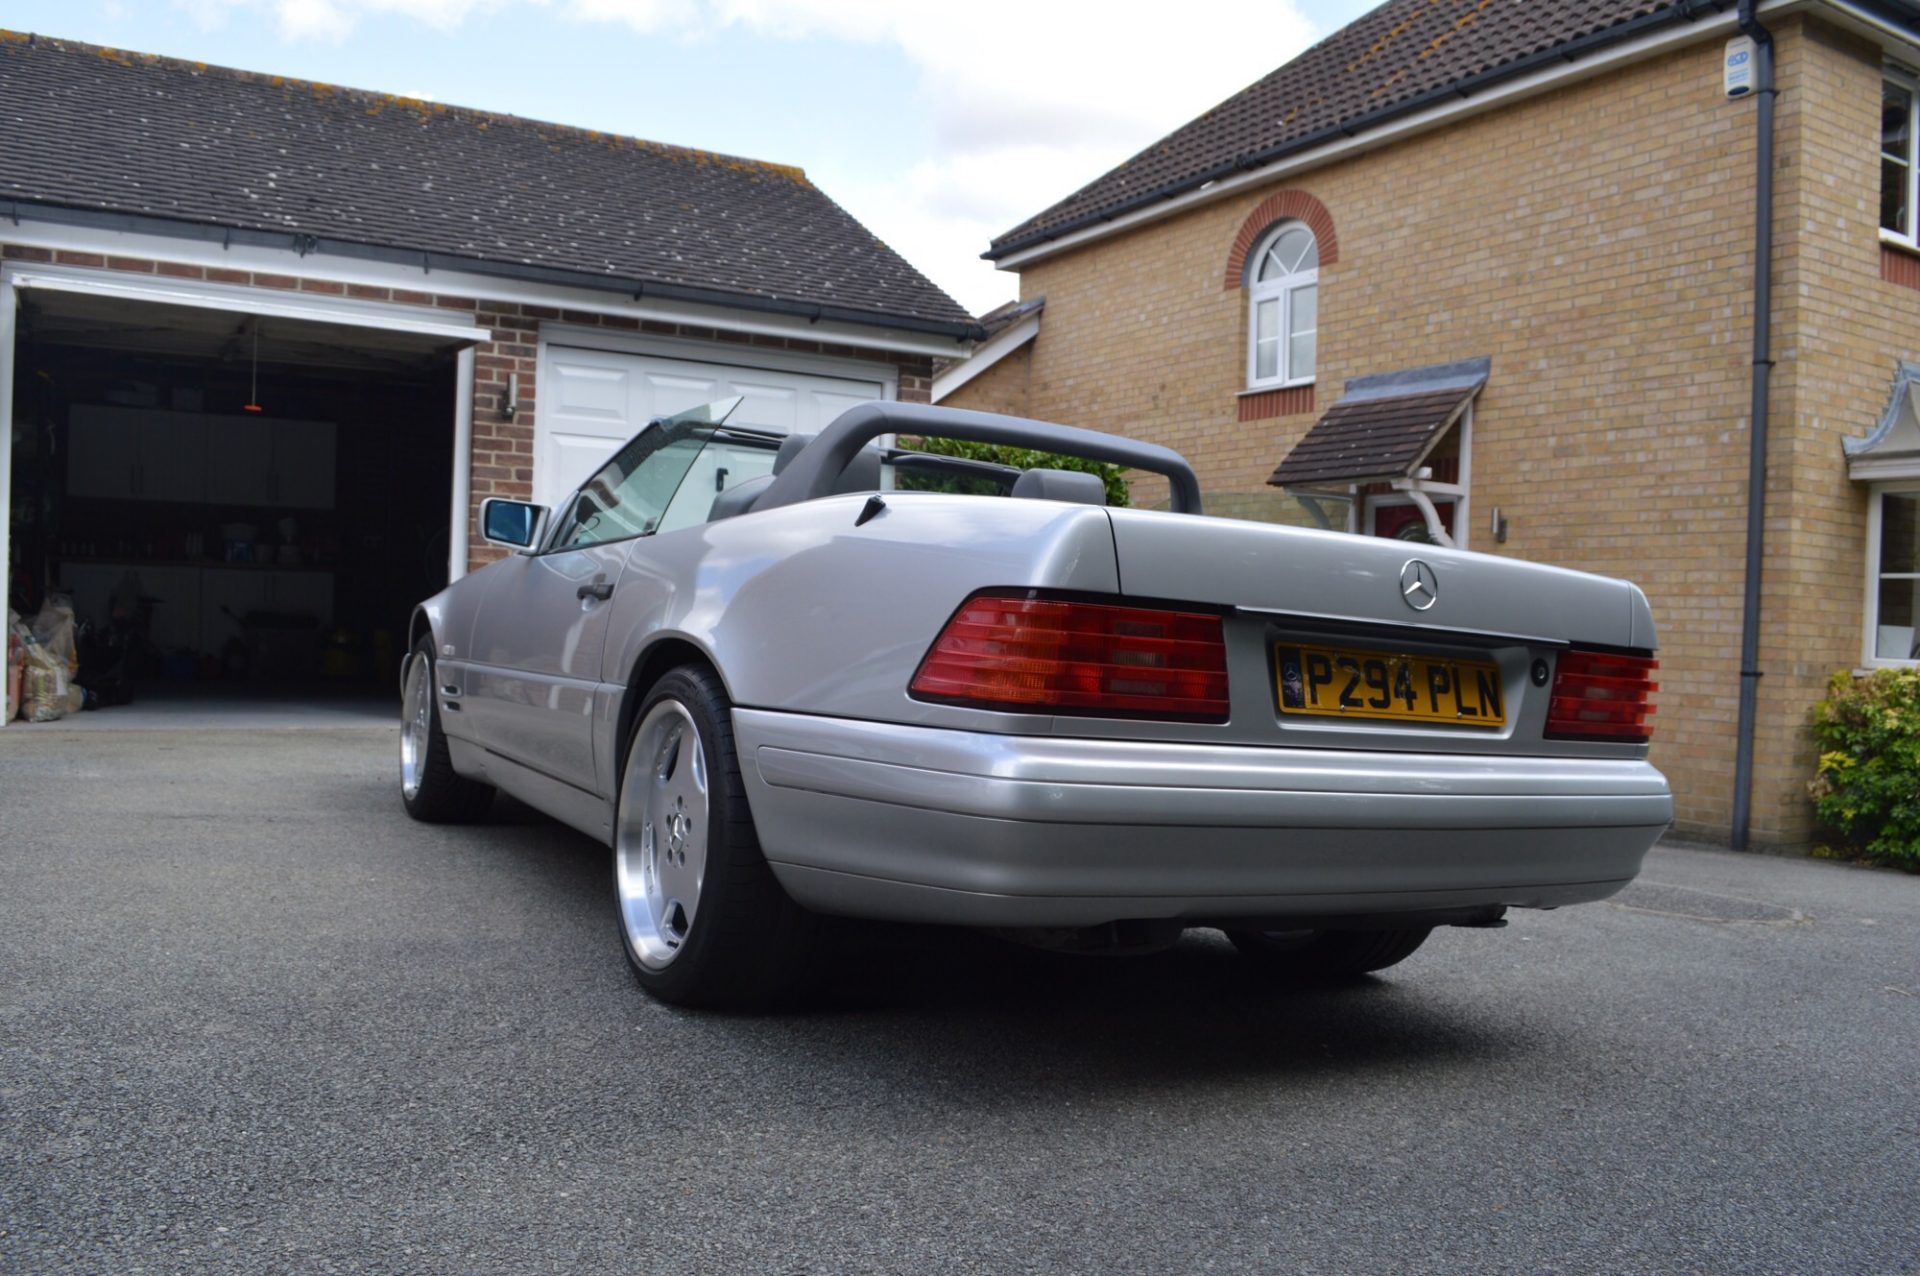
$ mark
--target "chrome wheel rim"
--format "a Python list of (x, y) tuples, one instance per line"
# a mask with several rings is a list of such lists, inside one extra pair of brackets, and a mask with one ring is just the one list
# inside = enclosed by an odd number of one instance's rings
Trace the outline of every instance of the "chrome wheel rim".
[(410, 800), (418, 795), (426, 762), (432, 713), (431, 662), (425, 655), (417, 655), (411, 660), (403, 694), (403, 713), (400, 743), (401, 776), (403, 796)]
[(618, 898), (625, 938), (636, 959), (647, 969), (662, 969), (679, 956), (697, 914), (707, 858), (708, 781), (703, 744), (697, 727), (685, 706), (672, 699), (654, 705), (642, 722), (626, 762), (618, 807), (615, 849)]

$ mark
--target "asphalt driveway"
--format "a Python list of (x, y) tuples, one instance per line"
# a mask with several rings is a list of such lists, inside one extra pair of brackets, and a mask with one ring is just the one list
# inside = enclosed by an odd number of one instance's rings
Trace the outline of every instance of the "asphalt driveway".
[(0, 731), (0, 1272), (608, 1272), (1300, 1272), (1920, 1273), (1920, 878), (1814, 862), (1663, 848), (1623, 903), (1517, 916), (1504, 932), (1443, 931), (1401, 968), (1345, 988), (1274, 988), (1251, 976), (1222, 941), (1202, 935), (1155, 960), (1069, 961), (960, 936), (872, 930), (853, 937), (831, 994), (800, 1013), (741, 1018), (681, 1012), (648, 1001), (629, 978), (613, 934), (604, 850), (510, 803), (483, 828), (424, 828), (403, 817), (394, 787), (391, 730), (80, 732)]

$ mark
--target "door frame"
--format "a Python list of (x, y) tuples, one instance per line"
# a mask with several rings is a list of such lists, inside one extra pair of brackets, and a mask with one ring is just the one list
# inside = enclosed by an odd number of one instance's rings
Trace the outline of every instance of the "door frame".
[[(11, 439), (17, 341), (17, 313), (23, 291), (36, 290), (121, 299), (130, 302), (315, 322), (436, 337), (458, 347), (455, 393), (455, 431), (450, 516), (449, 580), (466, 573), (471, 470), (474, 346), (492, 340), (492, 331), (479, 325), (474, 313), (228, 284), (52, 264), (10, 261), (0, 265), (0, 444)], [(11, 445), (0, 446), (0, 597), (10, 594)]]

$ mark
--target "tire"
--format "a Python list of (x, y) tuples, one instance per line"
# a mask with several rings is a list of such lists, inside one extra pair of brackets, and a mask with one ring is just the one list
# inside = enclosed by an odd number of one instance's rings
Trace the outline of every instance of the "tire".
[(429, 634), (411, 652), (403, 692), (400, 744), (401, 796), (407, 813), (416, 820), (429, 823), (465, 823), (484, 819), (491, 806), (495, 790), (490, 785), (458, 775), (453, 769), (441, 721), (435, 688), (432, 638)]
[(1343, 930), (1274, 932), (1228, 931), (1226, 936), (1246, 959), (1274, 973), (1313, 979), (1351, 978), (1391, 967), (1406, 959), (1428, 939), (1432, 927), (1388, 930)]
[(622, 771), (616, 811), (613, 864), (616, 913), (623, 948), (641, 987), (660, 1000), (686, 1006), (747, 1008), (762, 1005), (796, 989), (811, 970), (821, 937), (821, 919), (795, 904), (778, 883), (761, 852), (738, 765), (728, 696), (717, 675), (702, 665), (685, 665), (668, 672), (650, 689), (638, 713)]

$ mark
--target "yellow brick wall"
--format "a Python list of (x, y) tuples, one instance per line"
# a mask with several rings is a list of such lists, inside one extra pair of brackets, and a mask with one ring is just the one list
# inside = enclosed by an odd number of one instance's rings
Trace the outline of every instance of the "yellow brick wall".
[[(1745, 536), (1750, 361), (1755, 103), (1721, 96), (1721, 42), (1717, 39), (1378, 151), (1320, 168), (1026, 267), (1021, 296), (1048, 298), (1042, 331), (1023, 370), (1029, 414), (1163, 442), (1189, 455), (1210, 493), (1256, 492), (1314, 415), (1240, 423), (1235, 405), (1245, 377), (1246, 298), (1221, 280), (1240, 223), (1276, 189), (1308, 190), (1330, 209), (1340, 260), (1321, 269), (1317, 409), (1334, 403), (1345, 377), (1489, 355), (1493, 374), (1475, 409), (1472, 548), (1632, 578), (1648, 591), (1663, 638), (1654, 759), (1674, 780), (1682, 832), (1724, 838), (1731, 812)], [(1752, 837), (1759, 843), (1804, 843), (1813, 831), (1803, 786), (1813, 764), (1806, 717), (1829, 671), (1859, 661), (1865, 496), (1846, 480), (1838, 438), (1863, 434), (1878, 415), (1897, 355), (1920, 356), (1920, 293), (1879, 282), (1877, 231), (1878, 54), (1794, 21), (1777, 24), (1780, 71), (1773, 437), (1762, 693)], [(1511, 520), (1508, 544), (1493, 545), (1484, 524), (1495, 505)], [(966, 407), (1016, 393), (987, 374)]]
[(1017, 416), (1029, 416), (1029, 381), (1033, 347), (1030, 341), (976, 376), (940, 401), (945, 406)]
[(1881, 280), (1878, 237), (1880, 96), (1883, 60), (1881, 50), (1821, 24), (1790, 28), (1781, 42), (1774, 379), (1762, 651), (1762, 729), (1756, 756), (1755, 823), (1808, 821), (1803, 785), (1815, 759), (1808, 710), (1831, 671), (1858, 666), (1863, 658), (1868, 488), (1848, 480), (1840, 444), (1868, 433), (1886, 407), (1897, 360), (1920, 358), (1920, 291)]

